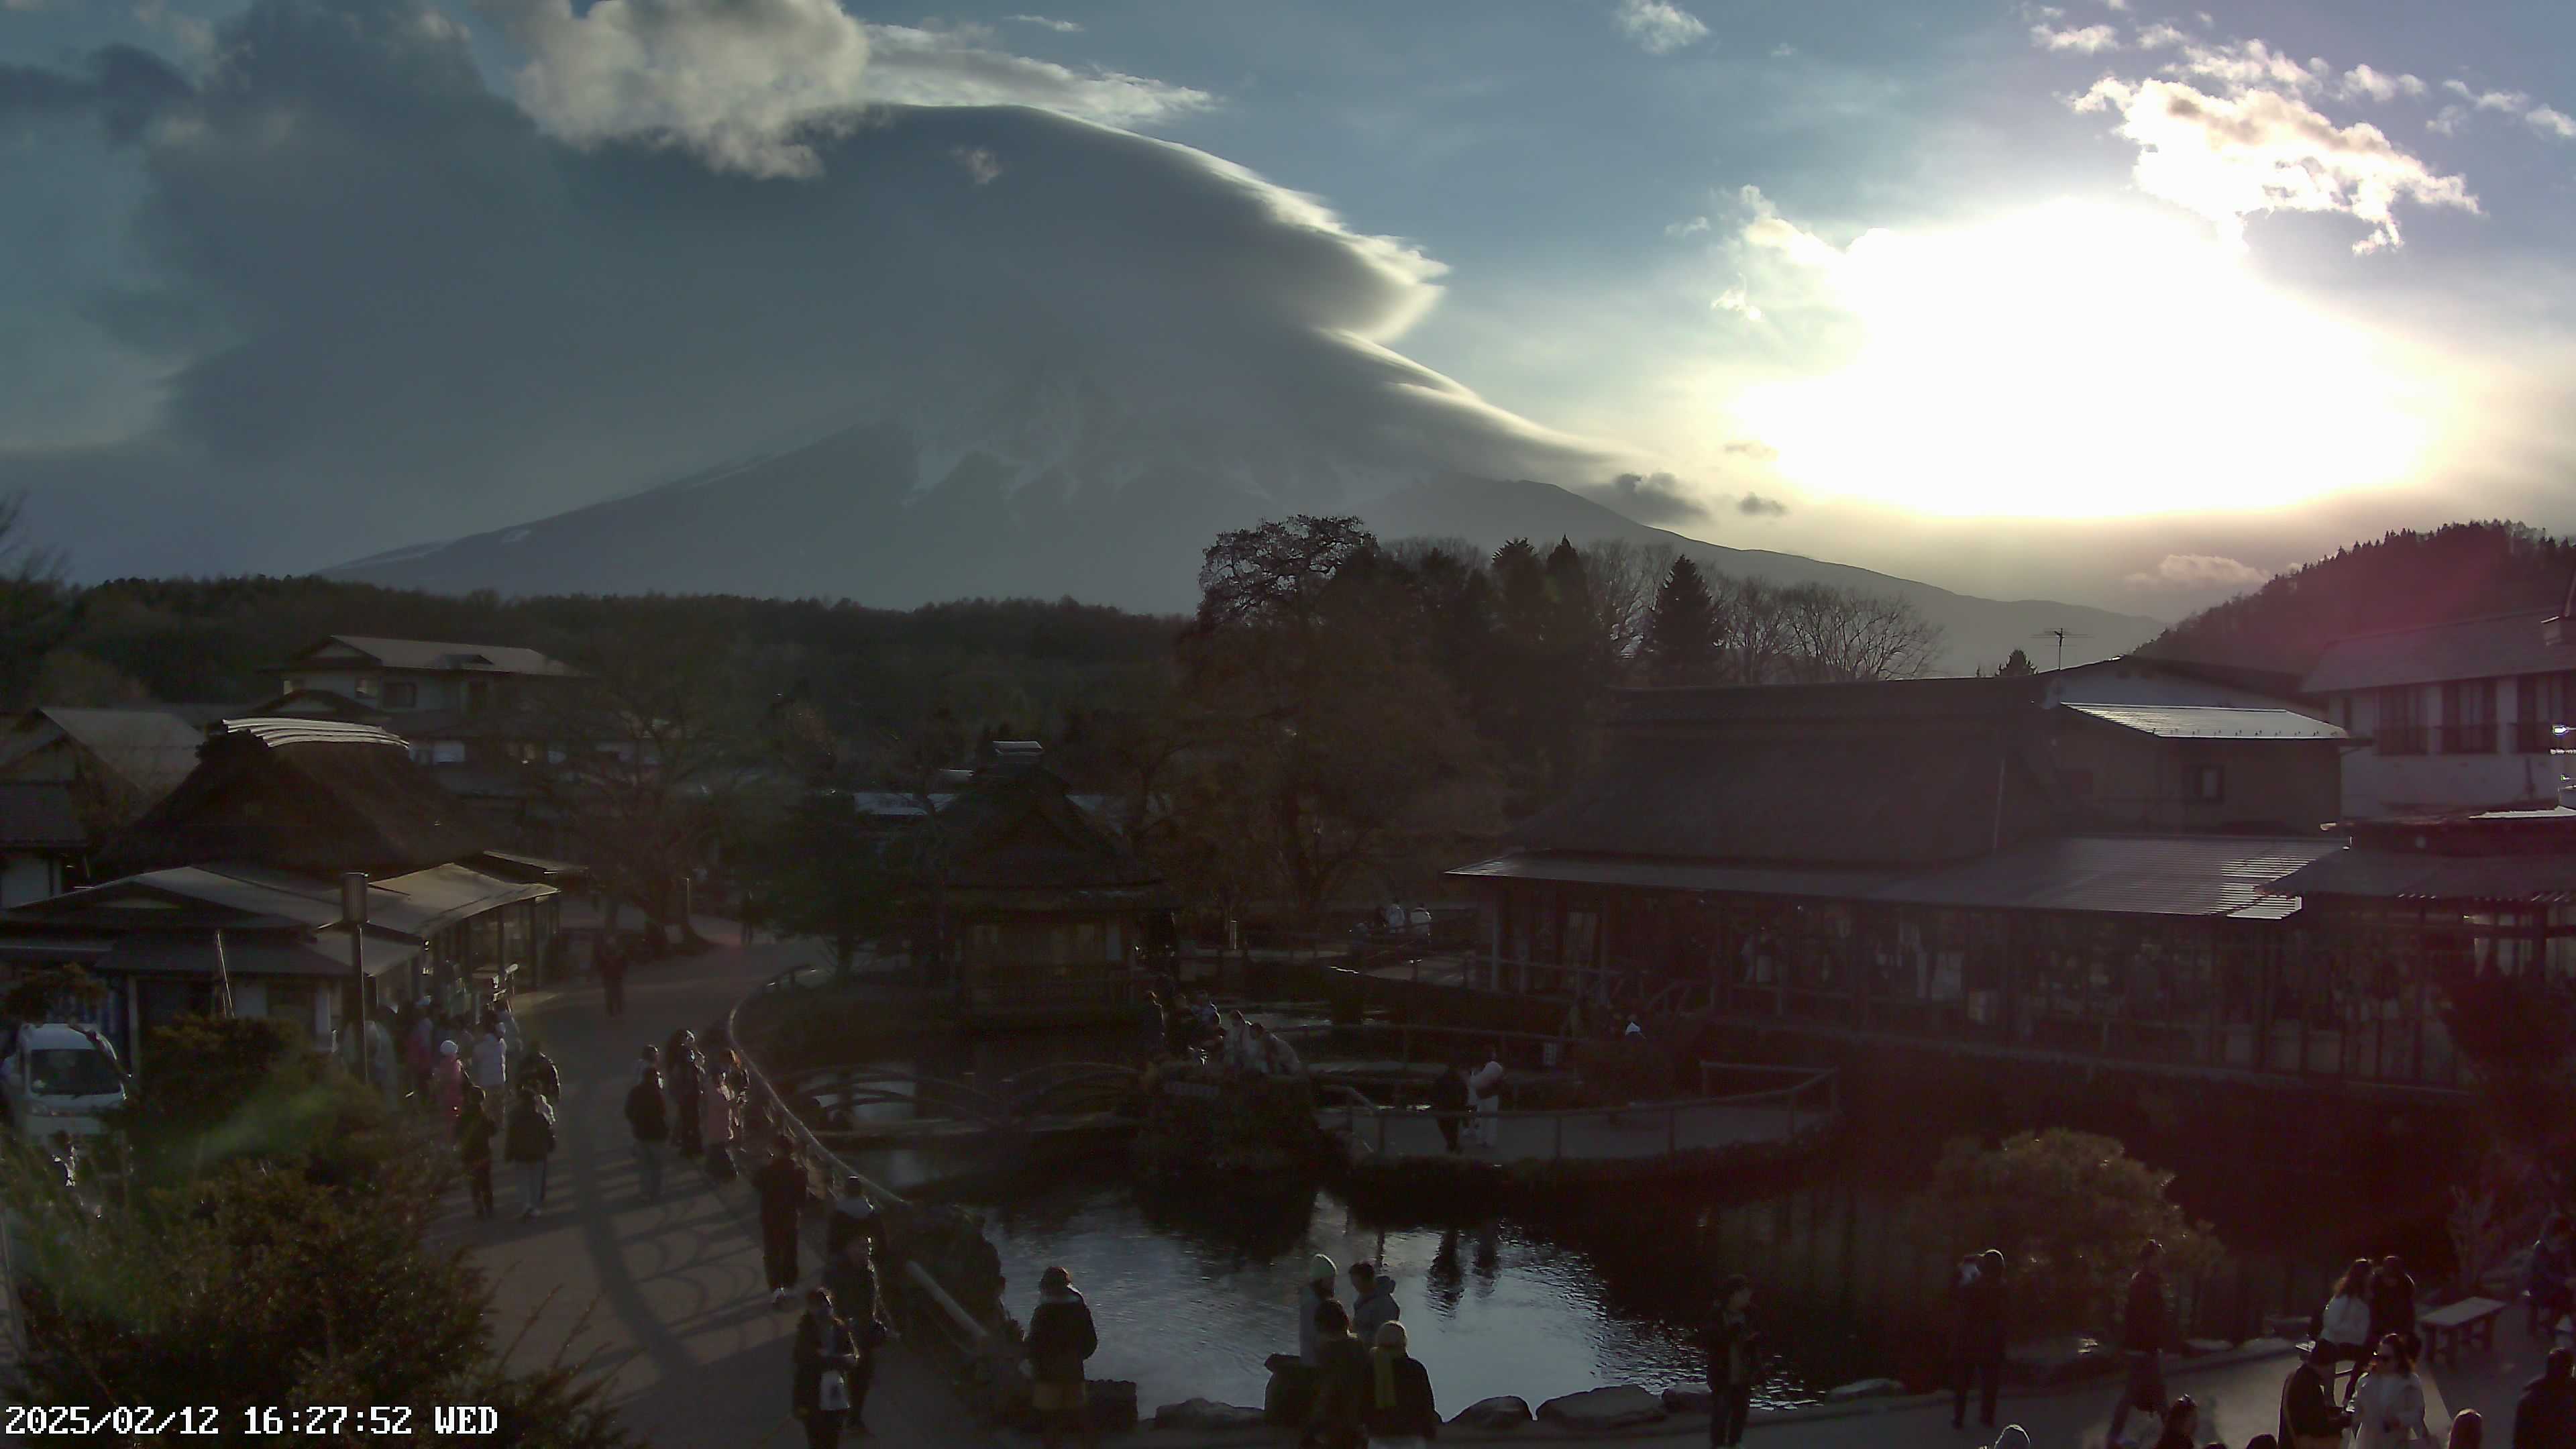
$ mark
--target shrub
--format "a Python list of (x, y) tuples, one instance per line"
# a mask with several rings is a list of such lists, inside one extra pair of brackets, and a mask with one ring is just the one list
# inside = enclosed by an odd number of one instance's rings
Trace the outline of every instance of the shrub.
[(2000, 1249), (2009, 1261), (2013, 1332), (2020, 1334), (2102, 1329), (2117, 1323), (2125, 1282), (2145, 1240), (2163, 1243), (2168, 1284), (2184, 1284), (2217, 1268), (2225, 1251), (2208, 1224), (2195, 1222), (2164, 1196), (2173, 1176), (2132, 1159), (2116, 1139), (2060, 1129), (2014, 1136), (1990, 1149), (1971, 1139), (1953, 1140), (1945, 1149), (1915, 1223), (1928, 1249), (1953, 1257), (1988, 1248)]

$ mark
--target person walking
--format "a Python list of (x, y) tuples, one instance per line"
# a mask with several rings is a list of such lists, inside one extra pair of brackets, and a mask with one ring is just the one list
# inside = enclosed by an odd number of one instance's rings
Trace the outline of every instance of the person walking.
[(623, 1017), (625, 1005), (626, 955), (612, 937), (600, 944), (597, 960), (597, 971), (602, 990), (604, 1016), (612, 1021)]
[(2285, 1449), (2339, 1449), (2342, 1433), (2351, 1420), (2336, 1404), (2332, 1380), (2341, 1350), (2320, 1335), (2284, 1382), (2279, 1410), (2278, 1443)]
[(476, 1037), (471, 1048), (470, 1074), (473, 1085), (487, 1092), (502, 1090), (508, 1085), (508, 1050), (496, 1026), (487, 1020), (484, 1028)]
[(826, 1218), (825, 1254), (837, 1260), (851, 1239), (866, 1240), (872, 1258), (882, 1256), (886, 1247), (884, 1221), (881, 1211), (866, 1191), (864, 1181), (858, 1174), (847, 1174), (842, 1181), (839, 1195), (834, 1199)]
[(1499, 1145), (1501, 1099), (1500, 1090), (1506, 1074), (1499, 1060), (1499, 1044), (1489, 1047), (1488, 1060), (1470, 1078), (1469, 1085), (1473, 1095), (1478, 1144), (1491, 1150)]
[(1760, 1367), (1761, 1336), (1750, 1318), (1754, 1294), (1748, 1277), (1735, 1273), (1721, 1284), (1718, 1297), (1718, 1314), (1709, 1336), (1707, 1380), (1713, 1396), (1710, 1444), (1725, 1449), (1741, 1444)]
[(2570, 1226), (2563, 1217), (2552, 1215), (2532, 1248), (2525, 1274), (2525, 1289), (2528, 1300), (2527, 1331), (2534, 1339), (2554, 1339), (2556, 1322), (2576, 1307), (2576, 1293), (2571, 1293), (2571, 1279), (2576, 1279), (2576, 1251), (2571, 1251)]
[(1401, 1311), (1393, 1296), (1394, 1280), (1367, 1263), (1359, 1263), (1350, 1270), (1355, 1296), (1350, 1316), (1357, 1340), (1364, 1345), (1375, 1343), (1378, 1328), (1400, 1319)]
[(2483, 1417), (2475, 1410), (2463, 1409), (2454, 1416), (2443, 1449), (2483, 1449)]
[(508, 1114), (504, 1134), (504, 1156), (513, 1165), (519, 1182), (523, 1204), (520, 1221), (533, 1220), (543, 1205), (546, 1193), (547, 1164), (555, 1145), (555, 1116), (551, 1105), (531, 1086), (522, 1085)]
[(2129, 1363), (2123, 1394), (2110, 1419), (2109, 1440), (2122, 1441), (2126, 1422), (2133, 1409), (2162, 1412), (2167, 1402), (2160, 1355), (2171, 1336), (2170, 1315), (2161, 1271), (2162, 1245), (2151, 1239), (2140, 1248), (2138, 1264), (2127, 1285), (2123, 1318), (2122, 1346)]
[(836, 1449), (851, 1411), (852, 1399), (849, 1375), (860, 1367), (861, 1357), (852, 1328), (839, 1312), (830, 1293), (819, 1285), (807, 1294), (808, 1313), (799, 1321), (793, 1346), (792, 1413), (805, 1424), (808, 1449)]
[(433, 1108), (453, 1122), (457, 1120), (466, 1096), (469, 1080), (459, 1047), (451, 1038), (439, 1043), (439, 1058), (430, 1071), (428, 1091)]
[(2001, 1250), (1989, 1249), (1962, 1262), (1954, 1279), (1954, 1400), (1953, 1429), (1963, 1429), (1972, 1384), (1979, 1391), (1980, 1425), (1990, 1430), (1995, 1427), (1999, 1389), (2008, 1333), (2004, 1275), (2007, 1264)]
[(1084, 1364), (1097, 1350), (1098, 1343), (1092, 1315), (1082, 1295), (1074, 1289), (1066, 1269), (1052, 1265), (1041, 1274), (1038, 1303), (1031, 1314), (1024, 1347), (1032, 1372), (1032, 1406), (1041, 1418), (1043, 1442), (1047, 1449), (1059, 1449), (1067, 1422), (1073, 1423), (1087, 1449), (1096, 1449), (1099, 1437), (1087, 1411)]
[(1471, 1095), (1463, 1065), (1453, 1058), (1446, 1065), (1442, 1073), (1431, 1085), (1429, 1096), (1447, 1152), (1453, 1155), (1461, 1153), (1461, 1129), (1471, 1102)]
[[(821, 1285), (828, 1290), (844, 1317), (856, 1325), (877, 1321), (879, 1311), (879, 1282), (873, 1258), (865, 1238), (854, 1238), (844, 1244), (841, 1251), (827, 1262), (821, 1273)], [(862, 1326), (860, 1332), (863, 1340), (870, 1332)]]
[(2354, 1399), (2351, 1449), (2416, 1449), (2431, 1442), (2431, 1435), (2425, 1421), (2426, 1400), (2403, 1335), (2393, 1332), (2380, 1339)]
[(1369, 1355), (1368, 1400), (1362, 1411), (1362, 1424), (1372, 1449), (1419, 1449), (1437, 1436), (1441, 1424), (1427, 1370), (1408, 1354), (1408, 1333), (1401, 1323), (1389, 1322), (1379, 1329)]
[(493, 1183), (493, 1139), (497, 1126), (484, 1104), (484, 1094), (477, 1090), (464, 1093), (455, 1128), (461, 1164), (466, 1172), (473, 1215), (478, 1220), (490, 1220), (495, 1214)]
[(543, 1096), (549, 1104), (559, 1103), (561, 1092), (561, 1076), (558, 1067), (543, 1050), (541, 1045), (533, 1044), (520, 1066), (520, 1078)]
[(2347, 1406), (2369, 1360), (2371, 1313), (2369, 1290), (2373, 1267), (2368, 1259), (2358, 1259), (2345, 1271), (2320, 1315), (2317, 1345), (2330, 1351), (2323, 1359), (2330, 1382), (2340, 1364), (2352, 1365), (2340, 1398)]
[(730, 1067), (731, 1049), (719, 1048), (707, 1058), (699, 1094), (699, 1134), (703, 1143), (703, 1158), (710, 1172), (721, 1181), (732, 1178), (737, 1172), (730, 1153), (738, 1121)]
[(646, 1200), (659, 1199), (662, 1182), (662, 1153), (670, 1133), (659, 1072), (649, 1060), (641, 1065), (638, 1082), (629, 1090), (623, 1110), (631, 1131), (639, 1186)]
[(2576, 1449), (2576, 1349), (2562, 1346), (2549, 1349), (2541, 1375), (2526, 1386), (2517, 1403), (2513, 1426), (2512, 1449)]
[(2382, 1259), (2371, 1277), (2368, 1292), (2370, 1315), (2369, 1341), (2374, 1353), (2381, 1340), (2389, 1334), (2397, 1334), (2405, 1341), (2409, 1361), (2420, 1351), (2420, 1340), (2417, 1336), (2417, 1287), (2398, 1256), (2391, 1255)]
[(692, 1033), (684, 1029), (674, 1033), (667, 1045), (663, 1066), (670, 1102), (674, 1152), (684, 1157), (696, 1157), (702, 1152), (701, 1129), (702, 1062)]
[(753, 1186), (757, 1195), (765, 1271), (772, 1293), (772, 1307), (787, 1307), (790, 1293), (799, 1276), (799, 1227), (809, 1188), (804, 1167), (795, 1159), (793, 1139), (782, 1134), (774, 1139), (768, 1161), (753, 1174)]
[(1339, 1274), (1337, 1267), (1328, 1256), (1318, 1254), (1311, 1257), (1306, 1282), (1297, 1289), (1295, 1299), (1298, 1312), (1298, 1355), (1300, 1363), (1310, 1369), (1316, 1366), (1318, 1341), (1317, 1312), (1324, 1302), (1337, 1302), (1336, 1291)]
[(1317, 1310), (1318, 1351), (1313, 1398), (1299, 1443), (1302, 1449), (1365, 1449), (1365, 1432), (1362, 1426), (1365, 1382), (1369, 1369), (1366, 1350), (1351, 1330), (1351, 1317), (1338, 1301), (1327, 1300)]

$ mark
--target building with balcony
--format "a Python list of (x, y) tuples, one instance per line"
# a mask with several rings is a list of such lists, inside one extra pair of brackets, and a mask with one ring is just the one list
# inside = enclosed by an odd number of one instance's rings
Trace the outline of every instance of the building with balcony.
[(2343, 765), (2345, 818), (2356, 820), (2471, 813), (2555, 803), (2559, 778), (2550, 757), (2556, 727), (2576, 722), (2576, 644), (2562, 643), (2550, 614), (2526, 613), (2465, 620), (2351, 637), (2329, 647), (2302, 682), (2299, 692), (2356, 740)]

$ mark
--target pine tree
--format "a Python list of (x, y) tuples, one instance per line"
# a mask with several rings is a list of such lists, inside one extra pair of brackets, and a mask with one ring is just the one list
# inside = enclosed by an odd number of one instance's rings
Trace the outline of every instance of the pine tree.
[(2004, 663), (1996, 671), (1996, 677), (2021, 677), (2035, 674), (2035, 667), (2023, 649), (2014, 648)]
[(1659, 588), (1647, 626), (1644, 644), (1649, 669), (1657, 682), (1686, 682), (1704, 674), (1715, 661), (1715, 604), (1700, 572), (1691, 558), (1677, 558)]

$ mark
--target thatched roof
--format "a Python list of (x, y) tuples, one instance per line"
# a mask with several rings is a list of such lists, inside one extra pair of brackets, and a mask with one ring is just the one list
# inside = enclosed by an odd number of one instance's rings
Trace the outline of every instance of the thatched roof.
[(945, 885), (955, 889), (999, 891), (1067, 891), (1159, 888), (1161, 875), (1071, 799), (1065, 781), (1031, 759), (1020, 757), (985, 767), (938, 814), (946, 854)]
[(470, 807), (445, 790), (411, 756), (403, 741), (382, 729), (306, 719), (226, 720), (208, 735), (194, 773), (106, 848), (106, 862), (119, 871), (138, 871), (211, 860), (231, 860), (324, 877), (351, 870), (376, 874), (401, 873), (462, 859), (492, 843)]

